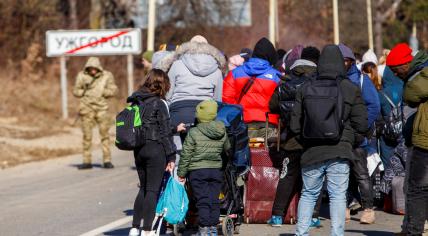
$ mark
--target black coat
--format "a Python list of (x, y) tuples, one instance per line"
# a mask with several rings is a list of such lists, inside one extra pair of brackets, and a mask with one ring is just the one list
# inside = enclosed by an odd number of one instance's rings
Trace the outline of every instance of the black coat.
[[(328, 145), (307, 147), (301, 159), (301, 165), (306, 166), (333, 159), (355, 159), (352, 150), (355, 140), (356, 134), (365, 134), (368, 130), (368, 120), (367, 110), (358, 87), (353, 84), (349, 79), (346, 79), (346, 72), (342, 55), (338, 47), (334, 45), (328, 45), (323, 50), (320, 57), (318, 67), (318, 79), (342, 79), (339, 84), (344, 102), (344, 129), (339, 143), (335, 145)], [(301, 88), (297, 92), (295, 105), (292, 114), (290, 126), (291, 131), (297, 135), (301, 135), (303, 112), (302, 106), (303, 96)]]
[(134, 92), (127, 100), (128, 103), (139, 104), (144, 107), (144, 113), (142, 116), (142, 122), (147, 124), (145, 133), (146, 135), (146, 140), (156, 141), (163, 145), (166, 157), (170, 160), (172, 160), (175, 158), (176, 148), (173, 141), (173, 131), (172, 127), (170, 123), (170, 117), (166, 102), (163, 101), (156, 95), (143, 90), (139, 90), (141, 91)]

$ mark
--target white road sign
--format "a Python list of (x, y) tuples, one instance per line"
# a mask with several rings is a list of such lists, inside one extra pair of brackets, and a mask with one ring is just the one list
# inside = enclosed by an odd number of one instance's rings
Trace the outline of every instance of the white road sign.
[(115, 29), (113, 30), (52, 30), (46, 32), (46, 48), (48, 57), (67, 56), (80, 56), (103, 55), (119, 55), (140, 54), (142, 49), (141, 33), (141, 29)]

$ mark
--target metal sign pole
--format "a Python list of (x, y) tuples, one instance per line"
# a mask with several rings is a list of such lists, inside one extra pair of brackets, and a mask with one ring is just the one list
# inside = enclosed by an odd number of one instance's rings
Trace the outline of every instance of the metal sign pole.
[(134, 78), (133, 73), (134, 69), (133, 62), (133, 56), (132, 54), (128, 54), (127, 57), (127, 65), (128, 83), (128, 95), (131, 95), (133, 93), (134, 89)]
[(61, 92), (62, 111), (62, 115), (63, 119), (68, 119), (68, 115), (67, 98), (67, 77), (66, 60), (65, 56), (61, 56), (60, 59), (60, 70), (61, 76), (60, 74)]

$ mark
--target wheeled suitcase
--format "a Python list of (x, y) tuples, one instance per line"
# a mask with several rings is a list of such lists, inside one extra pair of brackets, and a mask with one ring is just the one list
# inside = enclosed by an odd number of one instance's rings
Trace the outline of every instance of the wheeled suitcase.
[[(269, 156), (269, 152), (263, 147), (259, 148), (251, 148), (251, 164), (252, 164), (247, 176), (247, 180), (245, 185), (244, 202), (244, 219), (246, 223), (265, 223), (272, 217), (272, 208), (276, 193), (276, 190), (279, 178), (279, 170), (274, 165), (274, 160)], [(295, 224), (297, 217), (297, 210), (299, 195), (296, 193), (291, 202), (288, 208), (286, 216), (284, 218), (284, 223), (291, 224)]]

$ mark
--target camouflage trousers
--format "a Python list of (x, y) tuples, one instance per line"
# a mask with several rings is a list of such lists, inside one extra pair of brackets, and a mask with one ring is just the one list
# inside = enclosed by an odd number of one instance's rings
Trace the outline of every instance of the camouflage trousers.
[(110, 143), (109, 134), (108, 132), (111, 124), (111, 120), (106, 111), (100, 111), (90, 110), (81, 115), (82, 126), (83, 138), (83, 163), (91, 163), (91, 151), (93, 132), (94, 125), (98, 125), (101, 142), (102, 146), (103, 158), (104, 163), (111, 162), (111, 158)]

